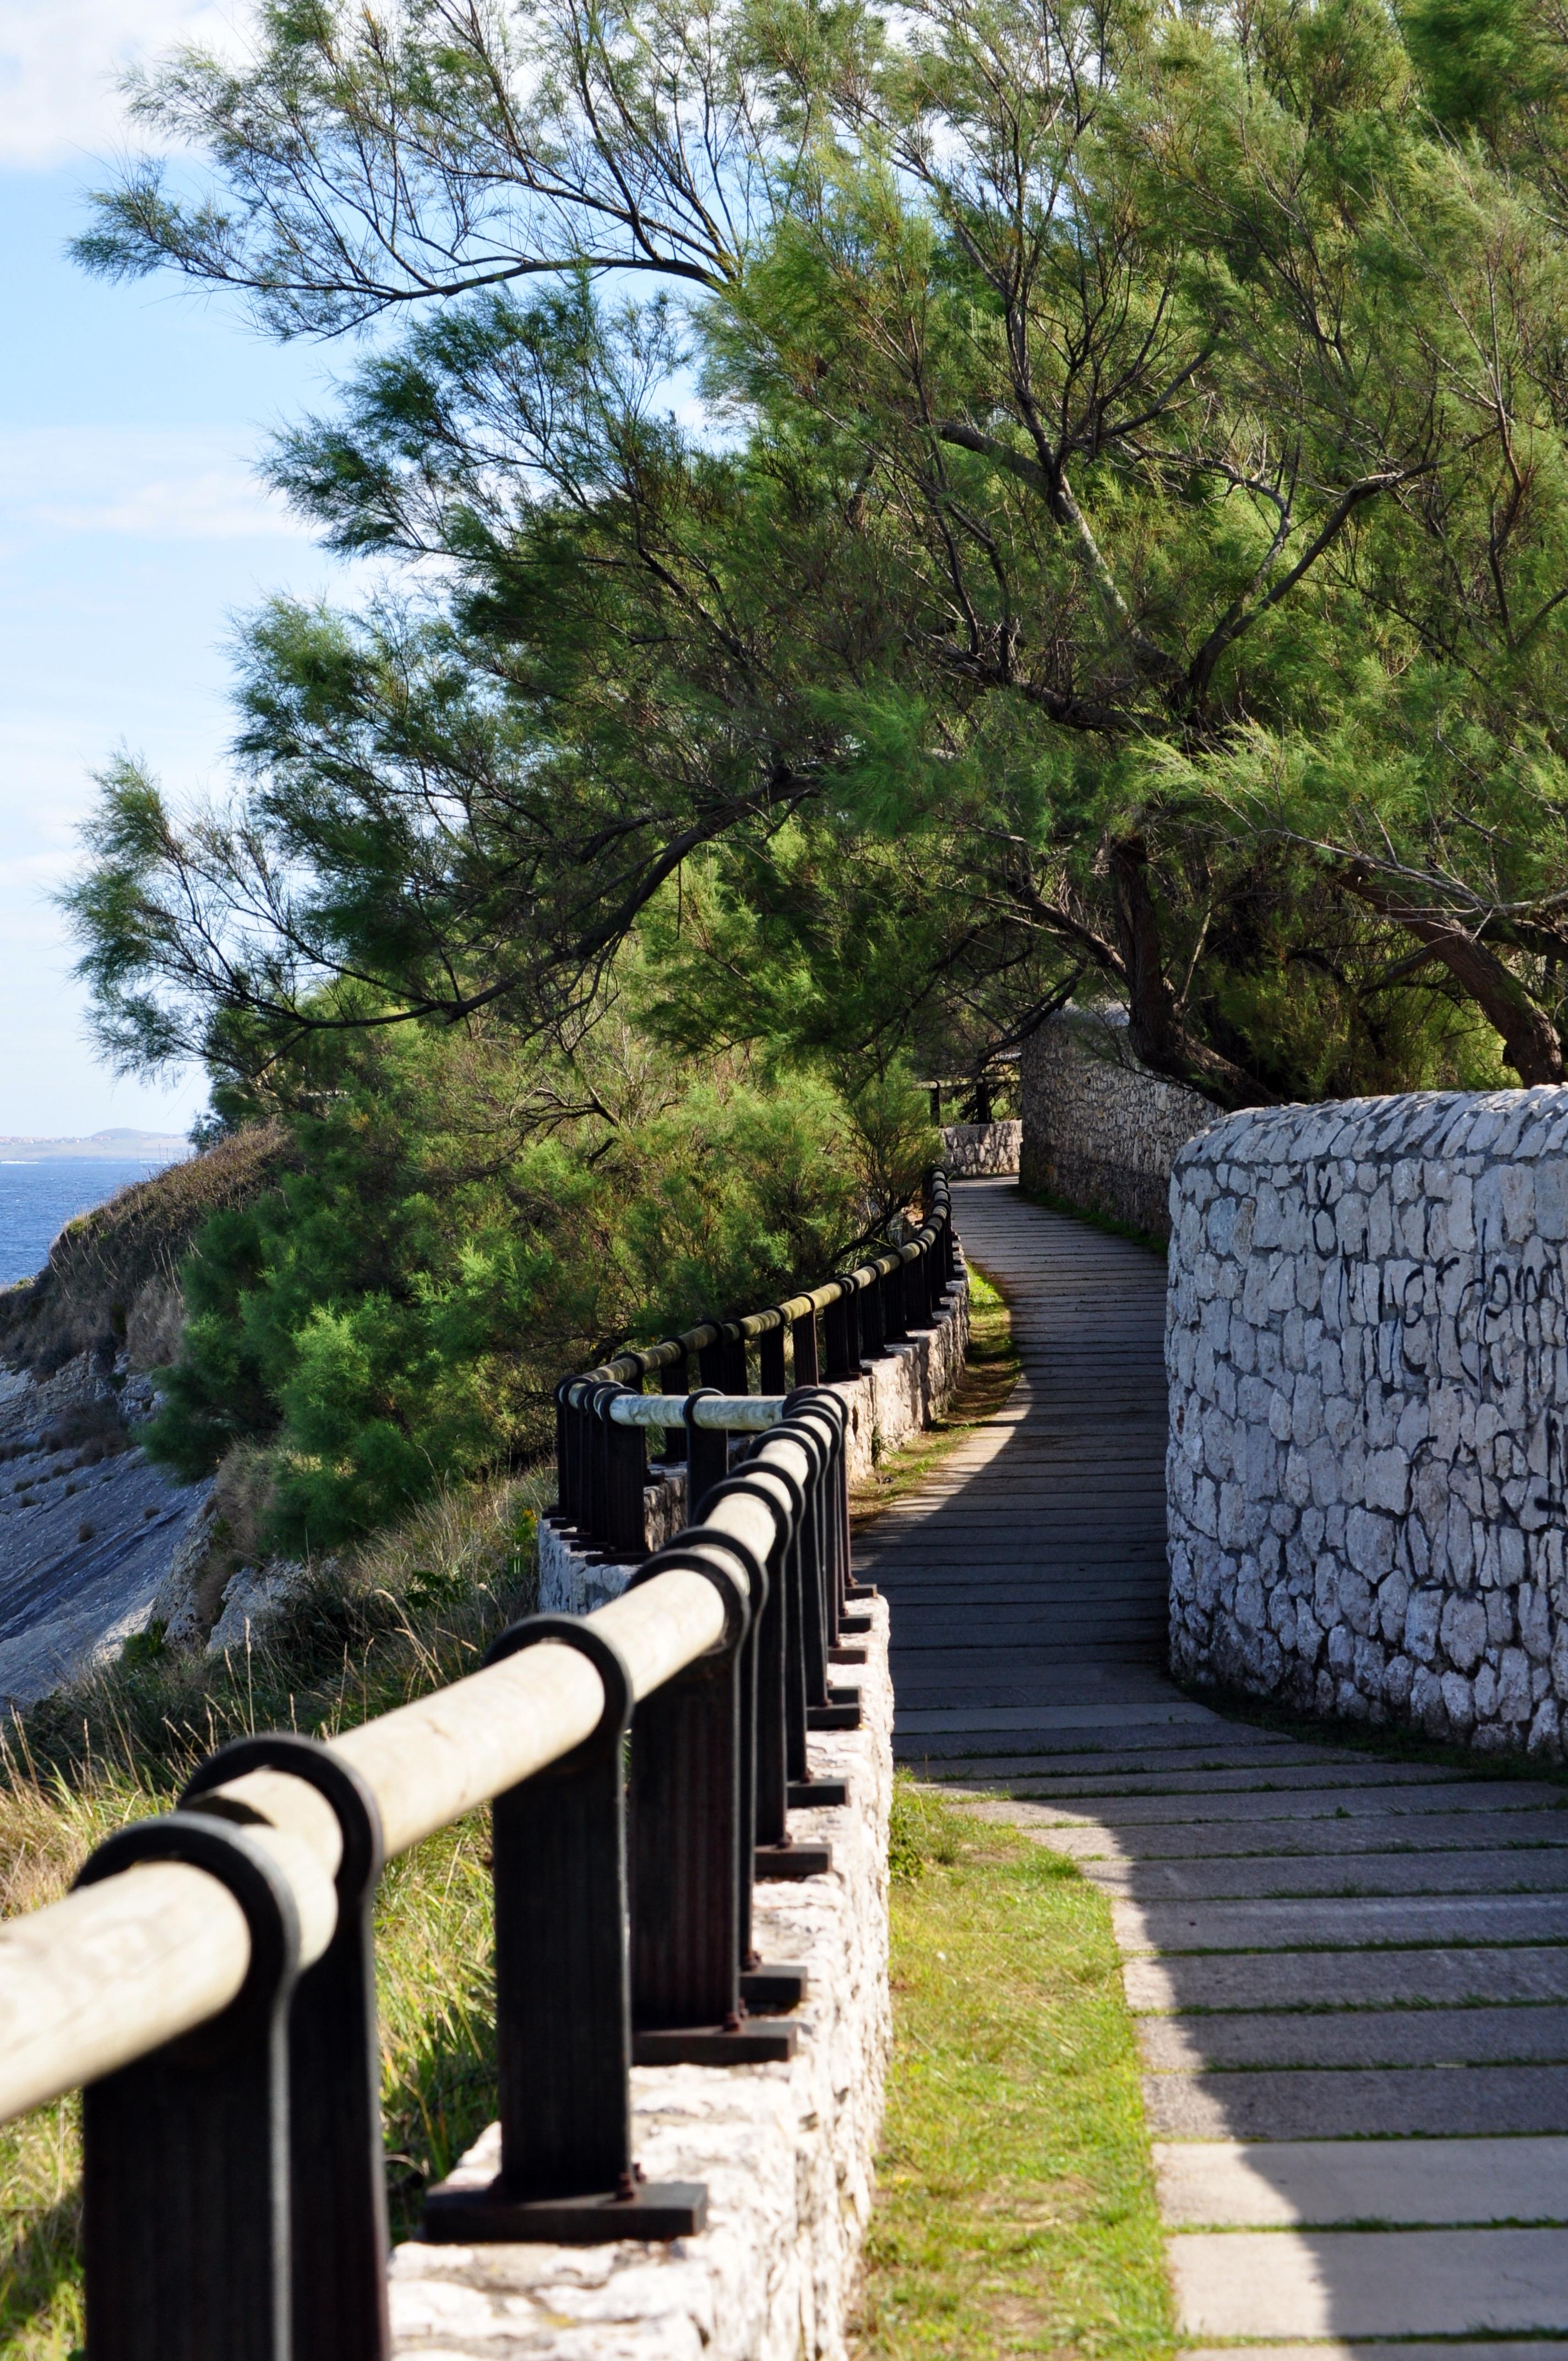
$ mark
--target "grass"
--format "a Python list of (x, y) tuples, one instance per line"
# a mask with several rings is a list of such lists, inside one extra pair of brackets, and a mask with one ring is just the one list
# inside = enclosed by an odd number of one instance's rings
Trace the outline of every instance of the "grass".
[(921, 1485), (963, 1437), (995, 1415), (1015, 1386), (1021, 1367), (1006, 1302), (978, 1265), (969, 1261), (970, 1340), (965, 1368), (949, 1403), (930, 1428), (914, 1437), (850, 1489), (850, 1517), (856, 1526), (875, 1516)]
[(1172, 2353), (1174, 2334), (1131, 2020), (1125, 2005), (1107, 1900), (1067, 1861), (1010, 1830), (965, 1817), (901, 1775), (894, 1790), (892, 1899), (894, 2050), (856, 2349), (862, 2361), (991, 2361), (1018, 2354), (1083, 2356), (1086, 2361), (1151, 2361)]

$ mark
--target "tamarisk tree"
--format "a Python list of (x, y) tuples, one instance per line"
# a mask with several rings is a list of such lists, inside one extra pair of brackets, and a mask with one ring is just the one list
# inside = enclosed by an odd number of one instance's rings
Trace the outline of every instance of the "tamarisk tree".
[(1562, 1080), (1568, 889), (1562, 693), (1568, 615), (1567, 50), (1552, 13), (1455, 0), (1268, 0), (1245, 7), (1028, 0), (722, 0), (711, 5), (299, 0), (260, 11), (242, 65), (183, 51), (132, 87), (132, 116), (208, 161), (204, 192), (186, 198), (149, 162), (100, 194), (80, 258), (110, 275), (167, 269), (234, 292), (269, 335), (373, 337), (348, 367), (335, 410), (280, 441), (272, 477), (337, 547), (406, 561), (409, 592), (348, 619), (275, 606), (247, 636), (236, 806), (181, 817), (135, 768), (110, 774), (73, 902), (106, 1040), (130, 1062), (190, 1052), (253, 1073), (315, 1032), (505, 1012), (521, 1027), (559, 1027), (635, 928), (657, 939), (670, 1025), (881, 1058), (900, 1037), (981, 1057), (1075, 988), (1122, 999), (1139, 1055), (1222, 1101), (1442, 1079)]

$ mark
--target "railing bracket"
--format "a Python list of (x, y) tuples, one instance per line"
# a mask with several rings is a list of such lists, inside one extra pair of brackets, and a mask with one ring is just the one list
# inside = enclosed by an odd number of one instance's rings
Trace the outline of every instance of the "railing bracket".
[(707, 2185), (679, 2182), (638, 2184), (630, 2191), (538, 2200), (509, 2200), (496, 2182), (472, 2189), (448, 2182), (428, 2191), (422, 2235), (431, 2243), (478, 2244), (545, 2243), (576, 2246), (609, 2244), (629, 2238), (661, 2243), (700, 2233), (707, 2226)]
[(832, 1849), (830, 1843), (791, 1843), (787, 1845), (764, 1845), (754, 1848), (754, 1875), (759, 1882), (798, 1882), (815, 1876), (827, 1874), (832, 1867)]
[(639, 2066), (689, 2064), (715, 2067), (784, 2062), (795, 2056), (798, 2028), (777, 2018), (745, 2018), (737, 2026), (651, 2028), (633, 2035), (632, 2061)]
[(772, 1963), (740, 1973), (740, 1995), (748, 2009), (764, 2015), (783, 2015), (804, 2002), (810, 1987), (806, 1968), (788, 1963)]

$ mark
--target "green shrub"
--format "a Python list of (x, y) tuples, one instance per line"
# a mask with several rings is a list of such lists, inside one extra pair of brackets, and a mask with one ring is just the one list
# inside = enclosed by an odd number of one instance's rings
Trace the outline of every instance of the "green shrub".
[(310, 1113), (294, 1117), (299, 1161), (250, 1205), (220, 1211), (199, 1234), (183, 1273), (189, 1321), (148, 1446), (188, 1477), (208, 1472), (241, 1442), (265, 1441), (272, 1462), (265, 1543), (292, 1553), (327, 1551), (382, 1525), (444, 1485), (539, 1455), (552, 1431), (551, 1389), (564, 1372), (709, 1312), (751, 1308), (826, 1270), (883, 1225), (909, 1193), (934, 1144), (918, 1095), (906, 1082), (882, 1082), (851, 1100), (810, 1077), (764, 1088), (734, 1064), (704, 1076), (620, 1073), (622, 1108), (596, 1079), (593, 1113), (543, 1127), (538, 1063), (502, 1040), (410, 1034), (354, 1051), (355, 1065)]

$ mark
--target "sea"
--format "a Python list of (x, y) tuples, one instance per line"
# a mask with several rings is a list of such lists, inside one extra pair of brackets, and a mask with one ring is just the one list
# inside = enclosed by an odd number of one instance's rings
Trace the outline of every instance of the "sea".
[(36, 1273), (47, 1260), (50, 1245), (66, 1222), (162, 1169), (162, 1163), (100, 1158), (53, 1158), (27, 1162), (0, 1160), (0, 1285), (8, 1285)]

